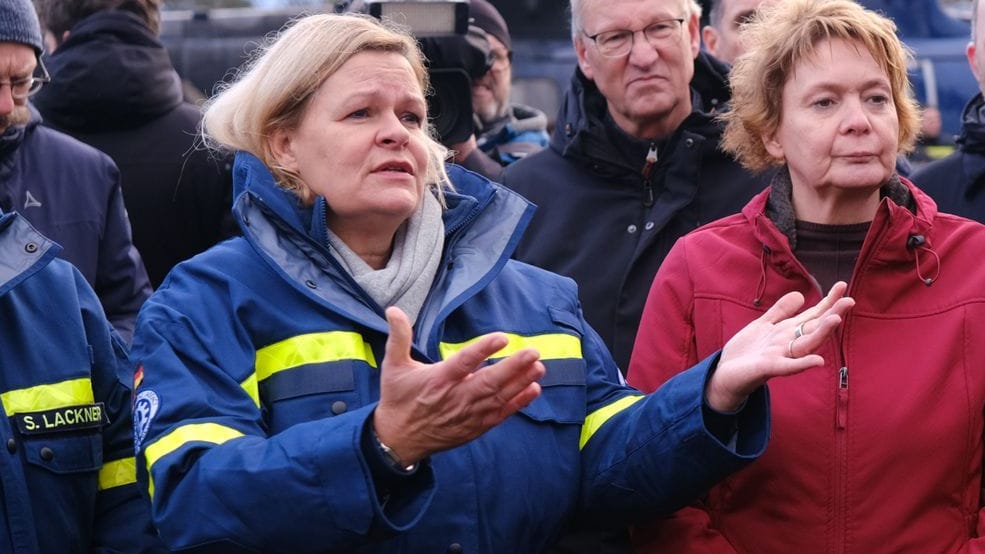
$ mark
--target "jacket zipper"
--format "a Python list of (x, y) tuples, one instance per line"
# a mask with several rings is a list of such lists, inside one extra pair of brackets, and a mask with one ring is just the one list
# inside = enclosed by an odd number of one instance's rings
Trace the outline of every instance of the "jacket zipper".
[(835, 478), (835, 511), (836, 523), (835, 528), (840, 530), (836, 535), (835, 552), (840, 553), (846, 552), (847, 545), (844, 531), (848, 522), (847, 493), (847, 474), (850, 469), (850, 465), (848, 461), (847, 442), (847, 411), (849, 398), (848, 393), (848, 366), (843, 364), (838, 373), (838, 384), (836, 406), (836, 447), (835, 458), (837, 466)]
[(643, 205), (648, 208), (652, 207), (655, 201), (653, 186), (650, 178), (654, 168), (658, 160), (658, 154), (656, 142), (651, 142), (641, 173), (642, 174), (643, 196)]
[[(839, 361), (839, 366), (836, 396), (835, 460), (836, 466), (834, 497), (835, 507), (834, 513), (836, 534), (834, 552), (843, 554), (849, 550), (846, 531), (849, 525), (850, 515), (849, 510), (848, 485), (851, 468), (848, 449), (849, 370), (844, 350), (844, 337), (849, 335), (850, 317), (842, 323), (837, 333)], [(886, 231), (886, 227), (884, 223), (873, 237), (867, 236), (863, 244), (846, 292), (849, 296), (853, 295), (862, 272), (878, 248)], [(877, 225), (878, 215), (873, 219), (873, 225)]]

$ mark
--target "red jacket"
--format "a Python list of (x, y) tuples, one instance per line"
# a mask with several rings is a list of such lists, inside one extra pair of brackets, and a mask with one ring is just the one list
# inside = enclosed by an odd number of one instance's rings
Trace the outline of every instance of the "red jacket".
[[(634, 539), (641, 552), (856, 553), (908, 553), (985, 552), (985, 526), (980, 516), (985, 398), (985, 226), (939, 212), (931, 199), (904, 180), (916, 206), (915, 212), (884, 197), (860, 252), (848, 292), (857, 302), (839, 330), (820, 350), (826, 365), (769, 382), (773, 417), (772, 439), (763, 458), (714, 487), (700, 504), (635, 531)], [(629, 369), (629, 383), (650, 392), (672, 376), (722, 347), (725, 341), (788, 291), (801, 291), (811, 306), (822, 298), (818, 285), (794, 256), (787, 238), (765, 214), (769, 189), (753, 199), (739, 214), (714, 222), (682, 238), (664, 261), (650, 291)]]

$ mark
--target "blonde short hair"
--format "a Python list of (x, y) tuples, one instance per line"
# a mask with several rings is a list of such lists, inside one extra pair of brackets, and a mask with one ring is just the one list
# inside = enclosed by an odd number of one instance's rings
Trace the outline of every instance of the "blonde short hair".
[(784, 87), (798, 63), (812, 56), (818, 43), (826, 40), (841, 39), (862, 44), (887, 73), (899, 124), (898, 146), (901, 153), (911, 150), (918, 134), (919, 124), (919, 110), (908, 81), (907, 65), (912, 56), (897, 37), (895, 24), (890, 20), (849, 0), (786, 0), (762, 9), (743, 31), (747, 52), (737, 60), (730, 75), (732, 92), (731, 110), (722, 116), (726, 123), (722, 146), (750, 170), (758, 171), (784, 163), (769, 154), (763, 142), (763, 137), (773, 137), (780, 124), (782, 113), (782, 95)]
[[(423, 93), (429, 93), (428, 76), (423, 57), (413, 37), (401, 28), (362, 14), (318, 14), (299, 18), (291, 22), (259, 48), (245, 68), (231, 84), (226, 85), (204, 106), (203, 137), (208, 146), (226, 150), (251, 152), (266, 164), (280, 185), (298, 195), (306, 205), (313, 201), (313, 195), (297, 174), (279, 165), (270, 146), (270, 138), (277, 129), (296, 129), (301, 123), (311, 98), (321, 85), (355, 55), (367, 51), (395, 52), (406, 58), (410, 64)], [(428, 125), (428, 167), (424, 178), (443, 202), (443, 188), (451, 186), (444, 165), (449, 151), (435, 139), (433, 127)]]

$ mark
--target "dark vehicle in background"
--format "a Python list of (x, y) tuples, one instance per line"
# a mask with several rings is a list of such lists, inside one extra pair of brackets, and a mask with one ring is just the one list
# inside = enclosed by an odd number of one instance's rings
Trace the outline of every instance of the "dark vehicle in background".
[[(161, 36), (180, 74), (204, 96), (211, 94), (217, 82), (228, 79), (231, 74), (268, 35), (299, 14), (334, 11), (334, 3), (298, 5), (292, 0), (262, 0), (265, 5), (278, 4), (286, 7), (268, 8), (236, 8), (165, 10)], [(965, 104), (978, 90), (967, 64), (964, 51), (970, 36), (970, 22), (955, 18), (944, 11), (937, 0), (860, 0), (863, 5), (882, 12), (896, 22), (900, 36), (914, 52), (916, 60), (910, 72), (914, 90), (921, 104), (936, 106), (941, 111), (944, 138), (959, 132), (961, 112)], [(553, 120), (576, 63), (568, 28), (567, 0), (492, 0), (508, 22), (513, 40), (514, 101), (531, 105), (544, 111)]]

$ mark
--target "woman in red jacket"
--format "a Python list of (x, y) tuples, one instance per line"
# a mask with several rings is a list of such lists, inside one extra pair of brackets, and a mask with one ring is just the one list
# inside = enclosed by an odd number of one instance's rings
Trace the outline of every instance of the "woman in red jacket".
[(772, 440), (763, 458), (712, 489), (700, 504), (635, 530), (634, 539), (641, 552), (787, 553), (985, 552), (985, 530), (980, 517), (985, 396), (985, 227), (938, 211), (932, 200), (894, 172), (896, 156), (912, 146), (919, 121), (906, 77), (907, 55), (891, 21), (846, 0), (789, 0), (764, 11), (744, 32), (749, 49), (732, 70), (733, 110), (728, 116), (724, 146), (751, 169), (780, 168), (771, 186), (736, 215), (708, 225), (681, 239), (662, 265), (650, 292), (629, 370), (629, 382), (648, 392), (710, 353), (783, 294), (797, 289), (813, 302), (835, 281), (846, 280), (857, 305), (821, 352), (826, 364), (769, 384), (774, 411)]

